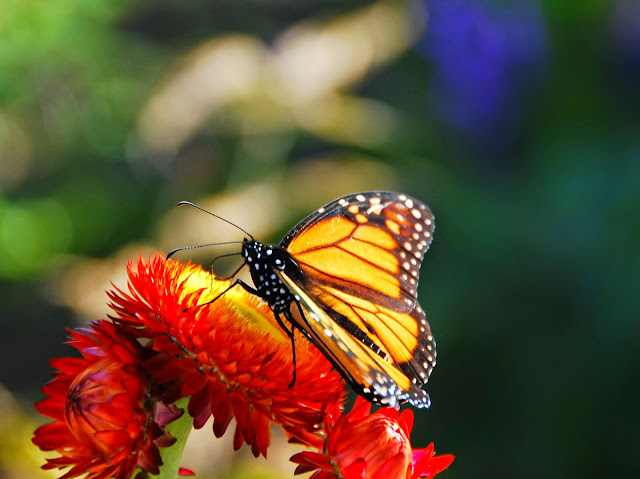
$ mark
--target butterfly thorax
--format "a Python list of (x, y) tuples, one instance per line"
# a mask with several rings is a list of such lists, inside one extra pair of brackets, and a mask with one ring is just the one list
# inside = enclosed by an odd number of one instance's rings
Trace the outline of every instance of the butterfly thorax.
[(290, 305), (296, 299), (289, 289), (281, 280), (276, 272), (279, 271), (292, 277), (298, 277), (301, 273), (300, 269), (294, 259), (282, 248), (271, 245), (266, 245), (257, 241), (244, 239), (242, 247), (242, 255), (249, 268), (252, 279), (259, 296), (266, 301), (274, 312), (281, 313), (289, 309)]

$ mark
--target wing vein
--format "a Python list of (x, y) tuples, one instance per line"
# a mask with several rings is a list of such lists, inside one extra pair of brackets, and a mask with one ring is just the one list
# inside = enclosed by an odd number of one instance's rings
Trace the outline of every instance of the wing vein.
[[(329, 291), (324, 292), (332, 297), (337, 301), (341, 303), (347, 307), (361, 320), (363, 324), (371, 326), (374, 331), (364, 331), (346, 316), (345, 317), (353, 326), (361, 331), (366, 335), (370, 334), (374, 334), (384, 346), (387, 351), (393, 357), (389, 344), (392, 341), (386, 340), (380, 336), (378, 329), (373, 325), (372, 325), (360, 314), (355, 310), (354, 305), (339, 297)], [(386, 333), (395, 337), (397, 341), (396, 343), (401, 345), (407, 352), (412, 353), (402, 340), (389, 325), (386, 321), (382, 320), (376, 313), (373, 313), (384, 328)], [(393, 323), (400, 326), (407, 331), (408, 334), (414, 334), (402, 324), (398, 322)], [(371, 343), (376, 347), (378, 346), (371, 339)], [(334, 307), (329, 310), (335, 311)], [(327, 304), (324, 300), (323, 303)]]
[(378, 269), (384, 269), (382, 270), (388, 273), (393, 273), (388, 270), (381, 268), (380, 266), (366, 258), (363, 257), (338, 245), (334, 246), (342, 251), (343, 251), (357, 259), (362, 261)]

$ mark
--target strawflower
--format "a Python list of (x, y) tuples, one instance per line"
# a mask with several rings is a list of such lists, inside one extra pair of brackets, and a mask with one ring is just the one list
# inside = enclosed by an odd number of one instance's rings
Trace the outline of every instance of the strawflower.
[(55, 451), (61, 456), (48, 459), (43, 469), (71, 469), (61, 477), (68, 478), (84, 475), (90, 479), (129, 478), (137, 468), (144, 473), (157, 474), (162, 463), (158, 449), (173, 444), (174, 440), (166, 431), (164, 426), (179, 416), (179, 412), (153, 399), (147, 374), (141, 369), (143, 349), (134, 337), (108, 322), (100, 321), (93, 324), (92, 328), (71, 331), (69, 344), (81, 352), (82, 358), (59, 358), (50, 362), (56, 370), (53, 380), (44, 387), (43, 391), (48, 397), (36, 404), (36, 410), (56, 421), (37, 428), (33, 441), (42, 451)]
[(424, 450), (412, 450), (409, 438), (413, 424), (413, 413), (408, 408), (401, 413), (391, 407), (382, 408), (371, 415), (371, 404), (359, 397), (350, 413), (341, 414), (338, 408), (328, 412), (324, 423), (325, 439), (307, 443), (321, 452), (306, 451), (295, 455), (291, 458), (292, 462), (297, 463), (296, 474), (315, 471), (310, 479), (416, 479), (421, 477), (430, 478), (449, 467), (454, 459), (453, 455), (434, 456), (433, 443)]
[(329, 405), (341, 402), (344, 396), (344, 381), (318, 349), (296, 332), (295, 338), (296, 356), (296, 382), (290, 387), (294, 369), (290, 339), (278, 325), (268, 305), (237, 285), (211, 303), (232, 284), (218, 279), (200, 267), (168, 260), (154, 254), (148, 261), (140, 258), (128, 266), (128, 293), (116, 288), (108, 293), (115, 314), (110, 318), (140, 339), (149, 340), (157, 354), (144, 364), (156, 381), (170, 386), (163, 400), (173, 402), (183, 397), (190, 397), (188, 409), (196, 428), (202, 427), (209, 417), (213, 416), (213, 431), (217, 438), (224, 434), (232, 418), (237, 419), (233, 446), (236, 450), (244, 443), (250, 445), (254, 456), (265, 455), (270, 441), (270, 423), (282, 426), (288, 434), (301, 440), (316, 433), (323, 420), (325, 411)]

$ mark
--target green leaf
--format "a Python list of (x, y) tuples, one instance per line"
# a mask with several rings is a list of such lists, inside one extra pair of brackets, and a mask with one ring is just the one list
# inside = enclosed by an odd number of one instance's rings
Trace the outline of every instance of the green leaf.
[(193, 418), (188, 414), (187, 409), (189, 398), (184, 398), (174, 403), (177, 407), (182, 408), (185, 412), (182, 417), (167, 426), (170, 434), (178, 441), (170, 447), (160, 449), (163, 464), (160, 469), (160, 473), (157, 477), (160, 479), (177, 479), (181, 460), (186, 443), (193, 426)]

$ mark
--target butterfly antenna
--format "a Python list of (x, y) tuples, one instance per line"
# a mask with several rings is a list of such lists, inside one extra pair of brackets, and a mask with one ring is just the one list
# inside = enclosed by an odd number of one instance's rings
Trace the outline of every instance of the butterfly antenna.
[(240, 230), (251, 238), (252, 241), (255, 241), (255, 238), (249, 233), (245, 230), (239, 226), (224, 218), (208, 210), (193, 203), (186, 201), (181, 201), (176, 205), (179, 206), (188, 205), (194, 207), (227, 223), (231, 225)]
[(214, 246), (218, 246), (232, 244), (241, 244), (241, 241), (233, 241), (231, 242), (211, 243), (209, 244), (189, 246), (177, 248), (171, 251), (167, 254), (166, 259), (168, 259), (176, 253), (180, 251), (207, 247)]

